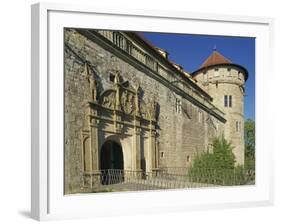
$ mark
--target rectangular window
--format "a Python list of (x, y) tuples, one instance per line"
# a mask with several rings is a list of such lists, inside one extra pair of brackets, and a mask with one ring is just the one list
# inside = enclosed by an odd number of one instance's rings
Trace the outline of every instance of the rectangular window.
[(227, 107), (228, 105), (228, 96), (226, 94), (224, 97), (224, 106)]
[(241, 132), (242, 128), (241, 123), (241, 121), (236, 121), (236, 132)]
[(241, 125), (241, 121), (239, 121), (239, 128), (240, 132), (242, 129)]
[(229, 107), (232, 107), (232, 96), (230, 94), (229, 99)]
[(230, 95), (224, 95), (224, 106), (227, 107), (232, 107), (232, 96)]
[(180, 99), (179, 101), (179, 111), (180, 115), (182, 111), (182, 103)]
[(181, 101), (181, 100), (177, 98), (176, 99), (176, 111), (177, 113), (181, 113), (181, 108), (182, 110), (181, 106), (182, 108)]

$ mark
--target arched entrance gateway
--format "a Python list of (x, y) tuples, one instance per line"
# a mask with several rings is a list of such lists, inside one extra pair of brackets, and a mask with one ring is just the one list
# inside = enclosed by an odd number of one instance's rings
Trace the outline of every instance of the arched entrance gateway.
[(123, 181), (124, 177), (124, 175), (123, 171), (124, 165), (123, 154), (121, 145), (116, 142), (109, 140), (103, 144), (103, 145), (101, 149), (100, 156), (100, 163), (101, 179), (101, 183), (105, 185), (118, 183)]
[(113, 169), (123, 170), (124, 165), (123, 158), (123, 154), (121, 145), (113, 141), (109, 140), (104, 143), (101, 149), (100, 164), (100, 170), (104, 170)]
[[(158, 151), (156, 147), (157, 104), (154, 98), (147, 97), (147, 101), (143, 99), (141, 93), (141, 88), (138, 84), (131, 86), (129, 82), (122, 79), (119, 71), (113, 72), (114, 80), (112, 87), (98, 93), (97, 88), (97, 81), (88, 68), (88, 64), (85, 64), (86, 77), (88, 77), (90, 90), (90, 97), (89, 101), (85, 106), (85, 120), (81, 135), (82, 139), (81, 158), (81, 163), (83, 178), (83, 187), (88, 188), (98, 187), (100, 184), (105, 185), (113, 184), (122, 182), (127, 179), (127, 175), (132, 174), (139, 177), (142, 172), (149, 172), (147, 173), (157, 172), (158, 168)], [(126, 154), (118, 139), (121, 139), (126, 145)], [(145, 160), (145, 167), (140, 163)], [(126, 173), (124, 176), (124, 168), (126, 168)], [(146, 152), (146, 156), (144, 159), (144, 152)]]

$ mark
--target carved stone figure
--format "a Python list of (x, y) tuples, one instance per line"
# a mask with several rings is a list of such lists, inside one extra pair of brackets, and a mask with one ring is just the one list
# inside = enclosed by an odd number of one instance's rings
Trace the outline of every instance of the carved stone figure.
[(157, 105), (154, 98), (151, 98), (148, 103), (147, 106), (147, 114), (149, 119), (151, 120), (155, 120), (156, 118), (156, 105)]
[(127, 97), (127, 91), (124, 91), (121, 96), (121, 103), (123, 111), (126, 112)]
[(89, 70), (89, 66), (87, 62), (85, 62), (84, 65), (84, 67), (82, 71), (82, 75), (86, 77), (87, 78), (89, 78), (90, 73)]
[(135, 96), (135, 103), (134, 101), (135, 105), (135, 115), (138, 115), (139, 117), (140, 113), (140, 98), (139, 94), (140, 90), (140, 86), (138, 82), (137, 81), (135, 88), (135, 93), (136, 91)]
[(140, 100), (139, 105), (139, 109), (141, 117), (146, 118), (147, 118), (146, 103), (142, 100)]
[(116, 72), (114, 80), (115, 85), (116, 84), (120, 84), (120, 74), (117, 70)]
[(134, 98), (133, 94), (129, 92), (126, 90), (122, 92), (121, 101), (122, 109), (125, 113), (130, 114), (134, 111)]
[(90, 87), (90, 94), (91, 100), (96, 101), (97, 97), (97, 83), (94, 77), (92, 76), (89, 77)]
[(96, 101), (97, 97), (97, 83), (96, 78), (95, 80), (93, 73), (92, 75), (90, 71), (89, 64), (86, 62), (85, 61), (84, 68), (82, 75), (86, 77), (87, 78), (89, 83), (90, 83), (90, 100)]
[(112, 91), (112, 92), (105, 94), (102, 96), (102, 100), (101, 105), (108, 108), (113, 109), (115, 108), (115, 92)]
[(120, 110), (121, 105), (120, 104), (120, 75), (118, 71), (117, 71), (114, 79), (114, 83), (116, 92), (115, 107), (116, 110)]

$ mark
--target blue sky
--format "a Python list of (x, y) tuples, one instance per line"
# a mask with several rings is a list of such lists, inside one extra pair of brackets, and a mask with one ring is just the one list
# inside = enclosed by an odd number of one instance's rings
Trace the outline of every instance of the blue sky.
[(176, 63), (181, 65), (185, 70), (191, 73), (199, 68), (204, 61), (212, 52), (214, 48), (223, 55), (234, 63), (241, 65), (249, 71), (249, 77), (246, 84), (245, 108), (244, 106), (245, 119), (250, 118), (255, 120), (255, 38), (237, 37), (218, 36), (202, 35), (179, 34), (157, 33), (151, 33), (143, 32), (142, 34), (154, 45), (163, 49), (169, 52), (169, 58)]

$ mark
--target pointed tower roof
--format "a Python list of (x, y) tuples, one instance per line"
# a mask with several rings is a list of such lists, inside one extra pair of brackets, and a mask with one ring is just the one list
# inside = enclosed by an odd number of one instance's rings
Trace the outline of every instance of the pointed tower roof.
[(224, 56), (215, 49), (214, 49), (212, 53), (203, 63), (197, 70), (191, 73), (192, 76), (194, 77), (202, 71), (207, 69), (210, 68), (222, 65), (230, 65), (233, 67), (240, 68), (238, 69), (242, 70), (245, 77), (245, 82), (248, 78), (248, 71), (242, 66), (234, 63), (230, 60)]
[(201, 68), (210, 67), (208, 66), (223, 64), (232, 64), (232, 62), (221, 54), (216, 50), (215, 49), (212, 53), (204, 62), (200, 67)]

